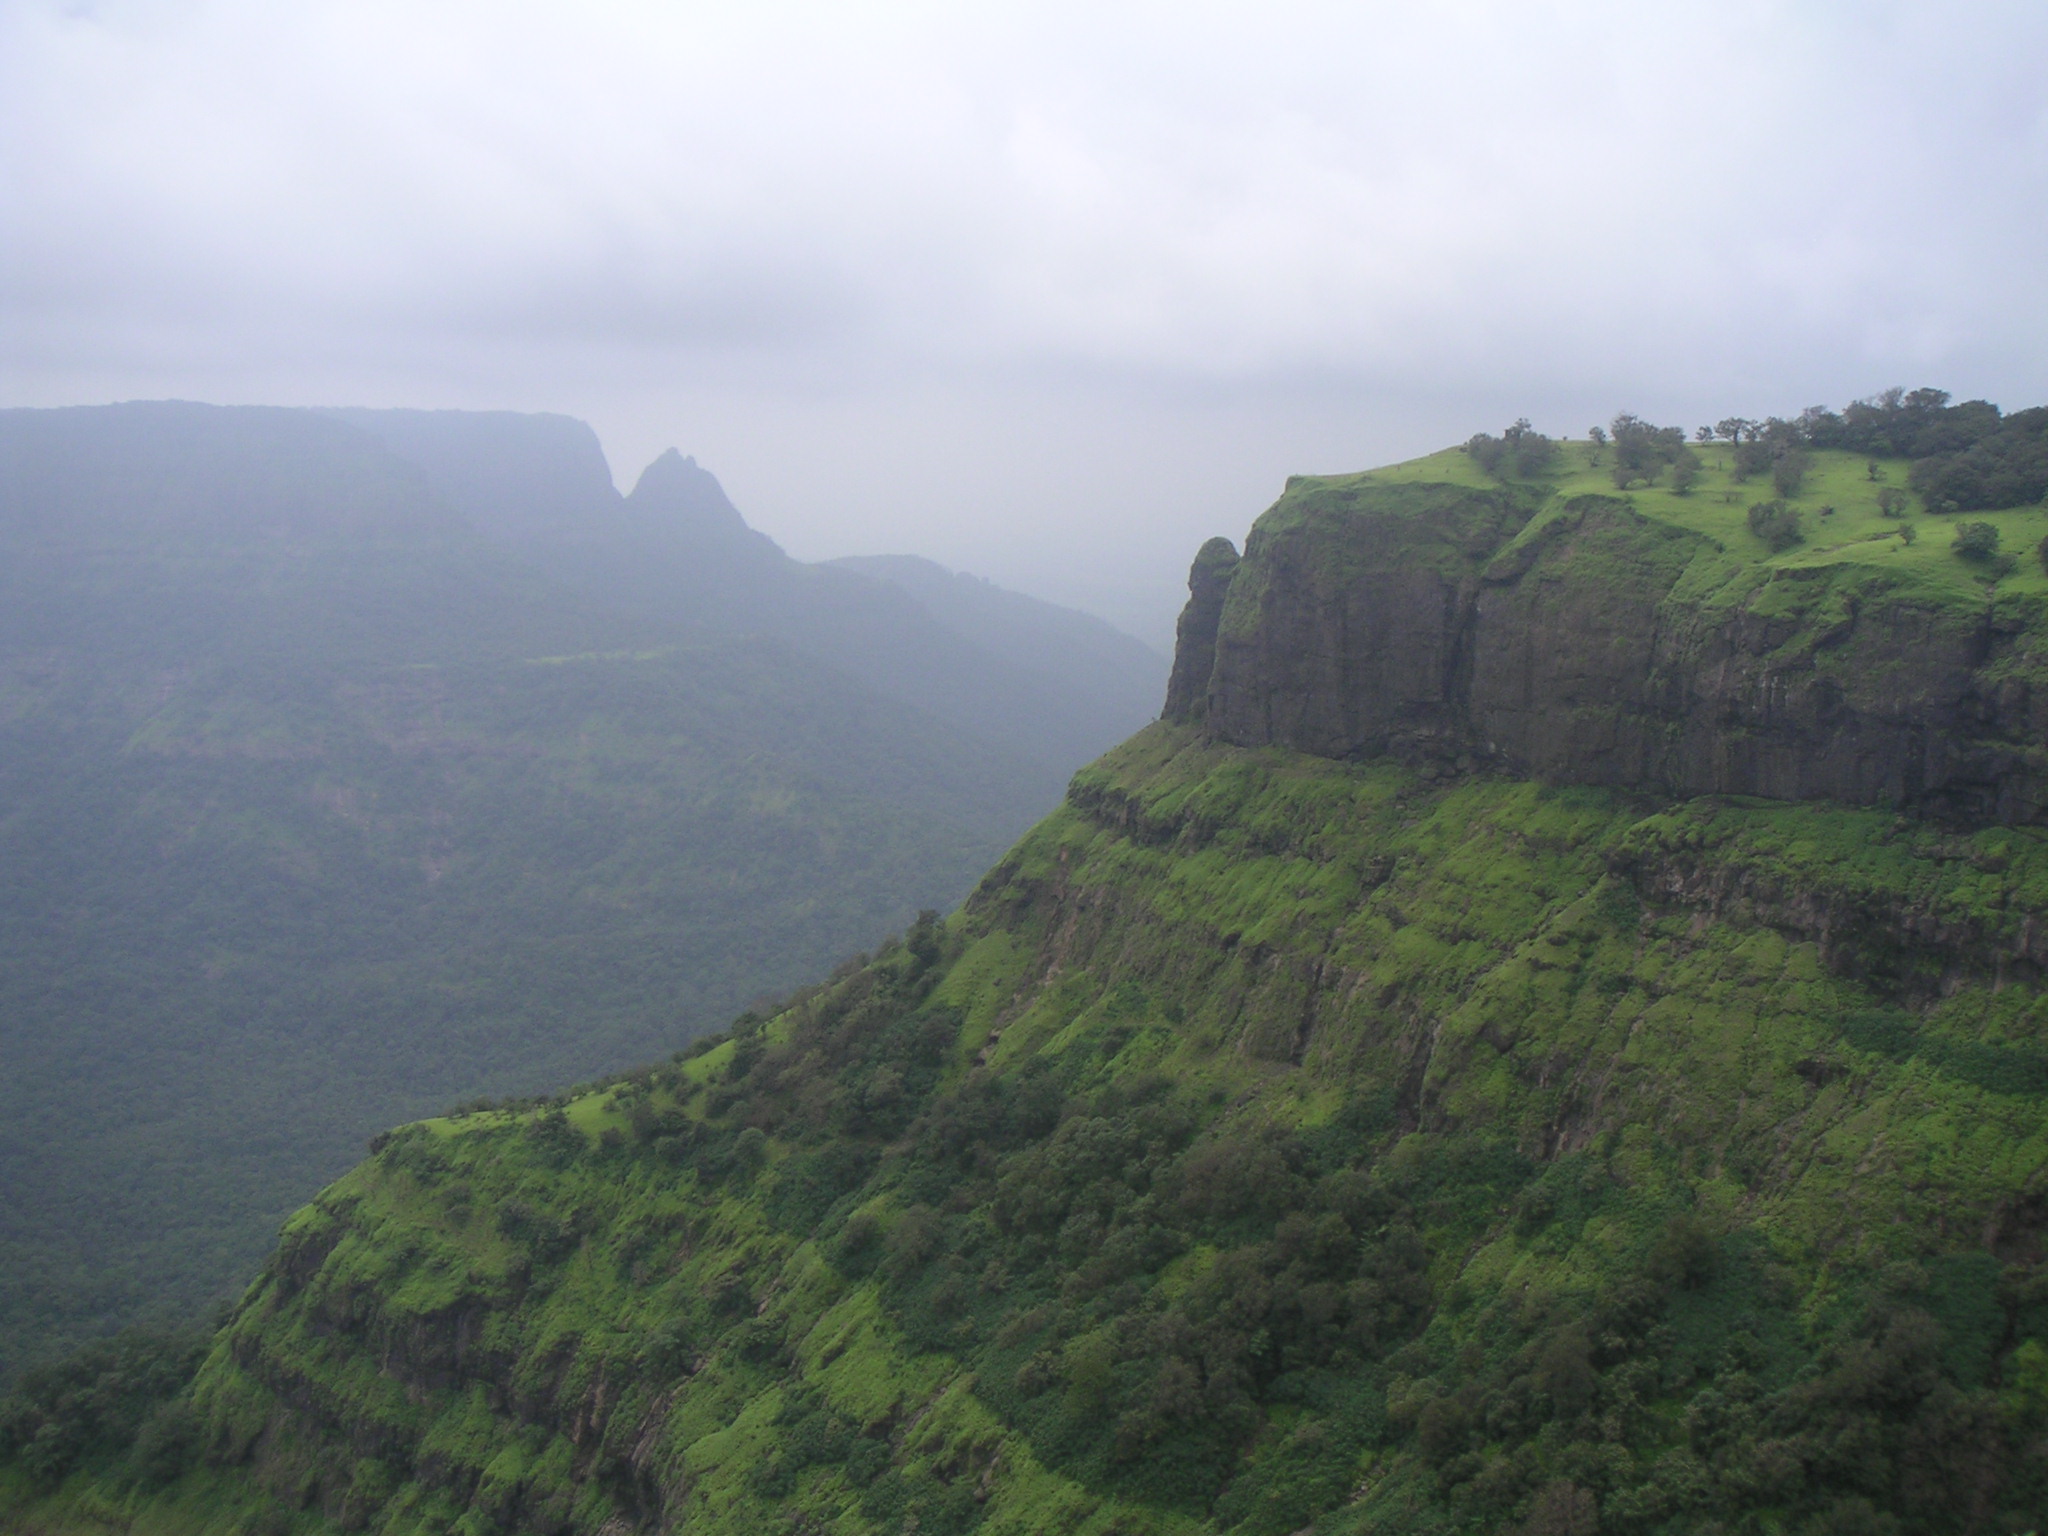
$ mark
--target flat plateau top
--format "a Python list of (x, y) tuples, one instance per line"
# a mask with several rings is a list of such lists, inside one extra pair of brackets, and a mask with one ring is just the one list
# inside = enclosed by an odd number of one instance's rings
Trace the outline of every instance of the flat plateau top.
[[(1933, 516), (1907, 485), (1908, 460), (1877, 460), (1880, 479), (1871, 480), (1866, 456), (1842, 451), (1814, 450), (1799, 495), (1785, 500), (1799, 513), (1805, 541), (1775, 555), (1746, 524), (1750, 505), (1776, 498), (1767, 475), (1736, 481), (1725, 444), (1695, 445), (1702, 473), (1682, 497), (1662, 482), (1618, 491), (1611, 476), (1612, 448), (1602, 450), (1595, 466), (1593, 446), (1584, 440), (1563, 440), (1551, 470), (1529, 480), (1490, 476), (1459, 447), (1355, 475), (1297, 477), (1296, 486), (1444, 483), (1487, 489), (1522, 487), (1550, 493), (1553, 505), (1584, 494), (1624, 498), (1646, 517), (1707, 535), (1733, 556), (1771, 567), (1796, 568), (1855, 563), (1912, 578), (1950, 597), (1982, 602), (1991, 596), (2048, 595), (2048, 575), (2035, 551), (2048, 534), (2048, 506)], [(2000, 531), (2000, 551), (2015, 561), (2010, 573), (1994, 578), (1987, 565), (1958, 556), (1951, 548), (1957, 523), (1987, 521)], [(1907, 491), (1910, 511), (1903, 519), (1883, 516), (1877, 496), (1889, 487)], [(1906, 525), (1915, 531), (1911, 545), (1900, 534)]]

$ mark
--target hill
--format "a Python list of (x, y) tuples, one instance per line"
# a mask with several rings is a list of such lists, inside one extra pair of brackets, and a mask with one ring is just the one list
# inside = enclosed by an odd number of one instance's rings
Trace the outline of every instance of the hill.
[(560, 418), (460, 412), (353, 411), (331, 413), (373, 434), (420, 469), (438, 494), (527, 563), (664, 633), (677, 627), (764, 637), (991, 742), (1041, 777), (1049, 806), (1072, 769), (1122, 739), (1154, 713), (1166, 672), (1165, 659), (1100, 620), (908, 557), (860, 557), (814, 565), (798, 562), (745, 522), (712, 473), (671, 450), (646, 469), (628, 496), (617, 495), (589, 427)]
[[(1002, 847), (1055, 800), (1070, 769), (1151, 712), (1136, 706), (1086, 744), (1022, 740), (1028, 718), (994, 732), (911, 701), (981, 678), (986, 699), (1081, 716), (1096, 706), (1100, 679), (1042, 673), (1019, 687), (996, 658), (883, 583), (821, 573), (821, 583), (867, 589), (895, 690), (853, 675), (874, 659), (857, 624), (838, 630), (839, 664), (775, 634), (700, 621), (679, 597), (659, 612), (597, 579), (568, 579), (534, 549), (535, 529), (639, 523), (638, 538), (673, 542), (706, 588), (764, 566), (797, 585), (806, 571), (745, 525), (707, 473), (666, 459), (631, 500), (617, 496), (589, 428), (558, 418), (455, 416), (397, 446), (334, 413), (150, 405), (0, 413), (0, 990), (0, 1378), (24, 1360), (138, 1318), (185, 1319), (243, 1286), (284, 1216), (355, 1159), (370, 1133), (466, 1099), (535, 1093), (665, 1053), (759, 997), (787, 992), (926, 908), (951, 906)], [(690, 532), (690, 488), (714, 505), (723, 542)], [(918, 686), (915, 649), (945, 654)]]
[[(1743, 744), (1787, 724), (1737, 707), (1794, 695), (1829, 664), (1778, 558), (1575, 485), (1468, 478), (1470, 457), (1357, 479), (1295, 482), (1238, 553), (1216, 541), (1195, 563), (1167, 718), (1092, 765), (948, 920), (922, 920), (860, 964), (661, 1063), (538, 1106), (450, 1115), (402, 1130), (290, 1222), (261, 1278), (209, 1343), (110, 1351), (43, 1379), (12, 1410), (6, 1508), (46, 1530), (340, 1530), (1428, 1533), (2027, 1532), (2048, 1506), (2048, 1019), (2039, 938), (2048, 849), (2024, 798), (1950, 792), (1977, 779), (1865, 780), (1860, 805), (1807, 782), (1775, 797), (1664, 780), (1698, 760), (1758, 772)], [(1968, 759), (1989, 727), (1928, 687), (1883, 712), (1847, 690), (1841, 710), (1788, 717), (1821, 744), (1916, 728), (1932, 765)], [(1911, 628), (1973, 607), (1937, 578), (1836, 615), (1844, 640), (1916, 662)], [(1520, 657), (1529, 715), (1576, 721), (1573, 732), (1495, 730), (1500, 659)], [(2027, 609), (2011, 653), (1965, 657), (1967, 675), (2026, 681)], [(1632, 782), (1573, 738), (1603, 730), (1645, 769)], [(1722, 632), (1754, 641), (1711, 669), (1688, 663)], [(1718, 756), (1633, 746), (1719, 734)], [(1582, 632), (1575, 664), (1535, 665)]]

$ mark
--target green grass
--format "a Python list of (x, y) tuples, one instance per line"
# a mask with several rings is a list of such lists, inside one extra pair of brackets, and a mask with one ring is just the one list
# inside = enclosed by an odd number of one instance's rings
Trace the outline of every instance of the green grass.
[[(1639, 485), (1618, 493), (1611, 476), (1611, 448), (1596, 467), (1591, 443), (1566, 440), (1551, 471), (1533, 481), (1503, 481), (1485, 473), (1460, 449), (1451, 449), (1356, 476), (1318, 477), (1303, 484), (1449, 484), (1472, 488), (1525, 487), (1555, 503), (1583, 494), (1622, 495), (1644, 516), (1709, 537), (1741, 561), (1780, 569), (1852, 564), (1904, 575), (1949, 598), (1981, 603), (1987, 594), (2048, 596), (2048, 576), (2034, 552), (2048, 533), (2048, 508), (2033, 507), (1941, 517), (1929, 516), (1920, 497), (1907, 488), (1904, 461), (1879, 461), (1880, 481), (1869, 480), (1864, 456), (1832, 451), (1814, 452), (1799, 494), (1788, 502), (1800, 512), (1806, 542), (1775, 554), (1747, 528), (1747, 510), (1755, 502), (1776, 499), (1767, 477), (1736, 481), (1725, 445), (1701, 447), (1702, 475), (1685, 496), (1662, 484)], [(2015, 570), (1993, 581), (1985, 567), (1957, 556), (1950, 550), (1956, 524), (1981, 519), (2000, 529), (2000, 552), (2015, 557)], [(1885, 488), (1908, 490), (1910, 512), (1904, 519), (1885, 518), (1878, 509), (1877, 494)], [(1908, 546), (1898, 534), (1902, 526), (1913, 527), (1916, 539)]]

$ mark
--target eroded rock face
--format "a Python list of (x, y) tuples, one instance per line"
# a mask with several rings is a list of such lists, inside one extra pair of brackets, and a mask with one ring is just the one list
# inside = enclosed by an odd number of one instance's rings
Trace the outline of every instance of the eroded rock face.
[(1215, 602), (1214, 579), (1191, 598), (1175, 673), (1180, 719), (1199, 715), (1218, 738), (1240, 745), (1273, 744), (1336, 758), (1391, 755), (1425, 763), (1680, 795), (1715, 793), (1882, 804), (1965, 821), (2048, 822), (2048, 618), (2036, 600), (1971, 606), (1862, 564), (1775, 570), (1731, 555), (1707, 537), (1643, 518), (1617, 498), (1585, 497), (1540, 516), (1516, 492), (1313, 481), (1292, 491), (1254, 528), (1242, 560), (1229, 570), (1204, 691), (1191, 681), (1207, 659), (1197, 605)]
[(1192, 565), (1188, 581), (1190, 597), (1177, 623), (1175, 656), (1163, 714), (1168, 719), (1185, 720), (1205, 709), (1207, 685), (1214, 661), (1216, 636), (1231, 578), (1240, 560), (1237, 550), (1228, 539), (1217, 537), (1205, 542)]

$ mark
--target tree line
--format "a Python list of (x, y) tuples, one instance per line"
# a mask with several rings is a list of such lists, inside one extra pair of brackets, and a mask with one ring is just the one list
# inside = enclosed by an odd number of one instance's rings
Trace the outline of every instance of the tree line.
[[(2007, 413), (1981, 398), (1953, 404), (1948, 391), (1927, 387), (1916, 389), (1891, 388), (1836, 410), (1815, 405), (1792, 417), (1728, 417), (1696, 429), (1689, 444), (1683, 428), (1656, 425), (1628, 411), (1588, 431), (1592, 464), (1607, 466), (1618, 490), (1662, 482), (1682, 496), (1690, 491), (1702, 471), (1697, 447), (1723, 446), (1736, 482), (1767, 478), (1777, 499), (1796, 498), (1817, 450), (1859, 453), (1871, 460), (1873, 480), (1879, 460), (1909, 460), (1908, 482), (1934, 512), (1944, 514), (2032, 505), (2048, 494), (2048, 405)], [(1522, 418), (1500, 435), (1476, 433), (1463, 448), (1489, 475), (1534, 479), (1555, 465), (1559, 445)], [(1881, 497), (1901, 504), (1887, 515), (1902, 511), (1903, 493), (1890, 487)]]

